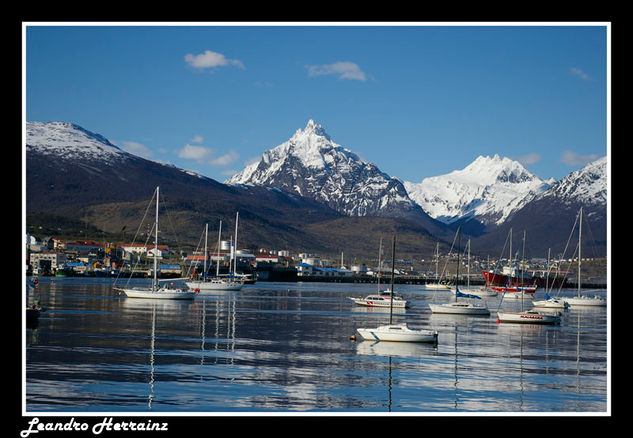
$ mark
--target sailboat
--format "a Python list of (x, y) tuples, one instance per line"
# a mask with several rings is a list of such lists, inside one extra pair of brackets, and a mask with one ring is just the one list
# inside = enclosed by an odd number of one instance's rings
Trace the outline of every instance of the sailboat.
[(155, 243), (153, 255), (154, 260), (153, 271), (153, 275), (151, 287), (114, 288), (124, 293), (128, 298), (167, 299), (193, 299), (195, 296), (195, 292), (180, 288), (176, 288), (160, 286), (157, 278), (158, 230), (159, 193), (159, 187), (155, 189), (156, 203), (155, 223), (154, 227), (155, 233)]
[(546, 280), (545, 293), (545, 299), (541, 300), (533, 301), (533, 306), (539, 308), (544, 308), (565, 309), (569, 307), (569, 304), (565, 300), (555, 297), (550, 296), (548, 292), (548, 282), (550, 271), (549, 261), (550, 257), (550, 252), (548, 249), (548, 268)]
[[(547, 324), (559, 324), (561, 319), (560, 312), (548, 313), (534, 309), (526, 310), (523, 309), (523, 304), (524, 300), (522, 296), (521, 301), (521, 312), (497, 312), (498, 317), (496, 322), (524, 323)], [(526, 233), (524, 230), (523, 243), (523, 259), (524, 261), (525, 243)]]
[[(229, 278), (223, 278), (219, 276), (219, 259), (217, 260), (216, 267), (216, 277), (207, 277), (207, 267), (206, 263), (207, 257), (207, 249), (208, 223), (205, 226), (205, 245), (203, 271), (203, 278), (200, 280), (192, 280), (184, 282), (192, 290), (201, 292), (218, 290), (233, 291), (241, 290), (244, 282), (234, 280)], [(218, 254), (220, 246), (221, 238), (222, 221), (220, 221), (218, 236)], [(237, 215), (236, 217), (236, 232), (237, 230)]]
[(436, 273), (435, 277), (438, 281), (436, 282), (430, 283), (426, 283), (425, 286), (426, 289), (443, 290), (450, 290), (450, 288), (447, 284), (443, 284), (439, 282), (439, 276), (438, 268), (439, 262), (439, 242), (437, 242), (436, 247)]
[(469, 302), (459, 301), (458, 297), (467, 298), (481, 299), (479, 296), (471, 294), (465, 294), (460, 292), (458, 284), (459, 282), (459, 266), (461, 226), (457, 230), (458, 247), (457, 252), (458, 256), (457, 261), (457, 268), (455, 290), (455, 301), (447, 303), (435, 304), (429, 304), (432, 313), (451, 314), (480, 315), (489, 315), (490, 313), (489, 309), (485, 306), (477, 305)]
[[(437, 342), (438, 333), (434, 330), (420, 329), (410, 329), (405, 323), (399, 324), (393, 324), (392, 318), (393, 314), (393, 301), (391, 299), (389, 324), (376, 327), (377, 328), (360, 328), (356, 329), (363, 339), (368, 340), (383, 341), (406, 342)], [(391, 293), (393, 294), (395, 255), (395, 244), (396, 238), (394, 234), (393, 238), (392, 251)]]
[(382, 239), (381, 237), (379, 247), (379, 260), (377, 284), (377, 293), (375, 294), (368, 295), (364, 298), (348, 297), (351, 300), (357, 305), (369, 307), (381, 307), (386, 308), (392, 306), (398, 308), (405, 308), (407, 305), (407, 301), (403, 299), (400, 295), (388, 290), (380, 291), (380, 281), (382, 269)]
[(606, 306), (606, 299), (595, 295), (591, 297), (581, 294), (581, 248), (582, 226), (582, 214), (583, 210), (581, 206), (579, 213), (579, 230), (578, 253), (578, 275), (577, 296), (568, 298), (566, 299), (570, 306), (598, 306), (602, 307)]

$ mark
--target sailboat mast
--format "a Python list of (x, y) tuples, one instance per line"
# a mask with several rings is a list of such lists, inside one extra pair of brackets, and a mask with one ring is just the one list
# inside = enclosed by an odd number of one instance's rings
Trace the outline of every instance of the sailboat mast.
[(154, 267), (152, 287), (152, 291), (155, 291), (157, 287), (157, 264), (158, 242), (158, 223), (159, 201), (159, 186), (157, 186), (156, 191), (156, 201), (155, 224), (155, 238), (154, 261)]
[(234, 246), (235, 244), (234, 253), (233, 276), (236, 277), (237, 256), (237, 240), (238, 226), (239, 212), (240, 211), (236, 212), (235, 235), (235, 237)]
[(581, 252), (581, 247), (582, 225), (582, 207), (580, 208), (579, 217), (579, 231), (578, 254), (578, 267), (577, 294), (580, 299), (581, 296), (581, 257), (582, 259)]
[(456, 278), (456, 285), (455, 302), (457, 302), (457, 297), (459, 293), (458, 288), (459, 278), (459, 274), (460, 252), (460, 248), (461, 230), (461, 226), (459, 226), (457, 231), (457, 235), (458, 239), (457, 240), (458, 244), (457, 249), (457, 257)]
[(392, 324), (393, 304), (394, 292), (393, 294), (394, 282), (395, 259), (395, 248), (396, 236), (394, 233), (392, 241), (392, 261), (391, 280), (390, 299), (391, 297), (390, 304), (390, 318), (389, 322), (390, 326)]
[(205, 247), (204, 252), (203, 267), (203, 279), (206, 279), (207, 275), (207, 264), (208, 250), (207, 246), (208, 236), (208, 223), (206, 223), (205, 226)]
[(470, 249), (471, 241), (469, 237), (468, 242), (468, 251), (467, 274), (467, 289), (471, 288), (470, 287)]
[(216, 265), (216, 277), (219, 277), (219, 267), (220, 259), (219, 255), (220, 253), (221, 237), (222, 221), (220, 220), (218, 236), (217, 256)]
[(524, 230), (523, 241), (522, 258), (521, 275), (521, 286), (519, 290), (520, 290), (521, 296), (521, 311), (523, 311), (524, 288), (523, 285), (523, 271), (525, 268), (525, 259), (524, 255), (525, 251), (526, 233), (526, 230)]
[(380, 292), (380, 282), (382, 267), (382, 237), (380, 238), (379, 249), (379, 256), (378, 273), (377, 288), (379, 294)]

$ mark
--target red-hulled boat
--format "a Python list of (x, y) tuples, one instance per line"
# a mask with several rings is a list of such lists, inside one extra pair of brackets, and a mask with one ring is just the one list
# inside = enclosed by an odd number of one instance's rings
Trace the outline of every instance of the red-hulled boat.
[(523, 277), (521, 277), (521, 273), (514, 273), (514, 275), (510, 275), (504, 267), (504, 272), (500, 273), (485, 270), (482, 272), (486, 282), (486, 285), (492, 287), (514, 287), (523, 285), (524, 289), (529, 286), (542, 287), (548, 286), (551, 287), (561, 287), (566, 281), (566, 276), (554, 276), (550, 274), (549, 280), (546, 282), (546, 276), (541, 276), (533, 275), (526, 271), (523, 272)]

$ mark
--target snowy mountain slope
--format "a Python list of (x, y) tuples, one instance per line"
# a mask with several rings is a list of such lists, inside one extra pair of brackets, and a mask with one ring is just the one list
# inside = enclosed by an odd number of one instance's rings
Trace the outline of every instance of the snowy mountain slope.
[(579, 209), (583, 206), (583, 227), (587, 230), (583, 232), (583, 249), (589, 257), (607, 255), (607, 202), (608, 198), (607, 175), (607, 157), (605, 156), (569, 174), (519, 208), (500, 226), (473, 242), (475, 246), (485, 251), (501, 247), (509, 229), (527, 230), (528, 246), (531, 255), (544, 257), (550, 248), (553, 254), (562, 254), (569, 235), (578, 214)]
[(607, 201), (607, 157), (606, 156), (587, 164), (582, 168), (571, 173), (559, 181), (552, 185), (550, 189), (543, 193), (537, 198), (555, 198), (559, 201), (567, 204), (574, 203), (581, 203), (585, 205), (606, 205)]
[(104, 137), (86, 130), (75, 124), (64, 122), (26, 122), (26, 151), (32, 150), (42, 154), (54, 156), (67, 160), (85, 159), (90, 160), (99, 160), (108, 162), (132, 157), (111, 143)]
[(430, 216), (447, 224), (466, 218), (475, 218), (485, 225), (500, 225), (515, 211), (535, 196), (547, 190), (554, 181), (550, 180), (545, 181), (532, 174), (516, 161), (497, 155), (492, 157), (480, 156), (464, 169), (438, 176), (426, 178), (419, 183), (405, 182), (405, 186), (411, 199), (418, 203)]
[(248, 185), (274, 187), (287, 192), (294, 193), (323, 203), (335, 210), (349, 216), (373, 216), (419, 218), (430, 221), (428, 217), (417, 204), (410, 199), (401, 181), (382, 172), (376, 165), (363, 161), (358, 155), (334, 142), (320, 125), (310, 119), (304, 129), (300, 129), (287, 141), (263, 153), (260, 160), (248, 166), (225, 182), (231, 185)]

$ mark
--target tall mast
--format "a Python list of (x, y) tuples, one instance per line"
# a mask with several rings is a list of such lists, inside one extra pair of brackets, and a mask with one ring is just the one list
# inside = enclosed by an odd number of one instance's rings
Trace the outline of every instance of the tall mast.
[(208, 251), (207, 247), (208, 231), (208, 223), (206, 223), (205, 226), (205, 242), (204, 257), (203, 264), (204, 268), (203, 273), (203, 279), (206, 279), (207, 275), (207, 263)]
[(460, 248), (461, 230), (461, 226), (459, 226), (457, 231), (457, 235), (458, 239), (457, 240), (458, 244), (457, 249), (457, 257), (456, 278), (456, 286), (455, 301), (457, 301), (457, 297), (459, 293), (458, 289), (459, 277), (459, 273), (460, 253)]
[(156, 201), (155, 224), (155, 238), (154, 261), (154, 271), (152, 287), (152, 291), (156, 291), (157, 281), (157, 264), (158, 242), (158, 223), (159, 201), (159, 186), (157, 186), (156, 191)]
[(579, 217), (580, 215), (579, 222), (579, 232), (578, 255), (578, 278), (577, 293), (578, 297), (581, 297), (581, 246), (582, 224), (582, 207), (580, 208)]
[(379, 251), (379, 256), (378, 273), (377, 288), (379, 294), (380, 292), (380, 283), (382, 263), (382, 237), (380, 238)]
[(234, 259), (233, 272), (235, 278), (236, 276), (237, 256), (237, 240), (238, 226), (239, 210), (236, 214), (235, 232), (234, 251)]
[(526, 230), (524, 230), (523, 241), (522, 259), (521, 274), (521, 286), (519, 290), (520, 290), (521, 296), (521, 311), (523, 311), (524, 287), (523, 289), (523, 269), (525, 268), (525, 264), (524, 260), (525, 260), (524, 256), (525, 250), (526, 234)]
[(216, 265), (216, 277), (219, 277), (219, 258), (221, 241), (221, 237), (222, 221), (220, 220), (218, 236), (217, 256)]
[(469, 237), (468, 242), (468, 259), (467, 270), (468, 268), (467, 275), (467, 288), (470, 288), (470, 249), (471, 241)]
[(390, 317), (389, 324), (392, 324), (393, 298), (394, 298), (393, 288), (394, 284), (394, 280), (395, 258), (395, 246), (396, 236), (394, 233), (393, 237), (392, 246), (392, 262), (391, 279), (390, 308)]

